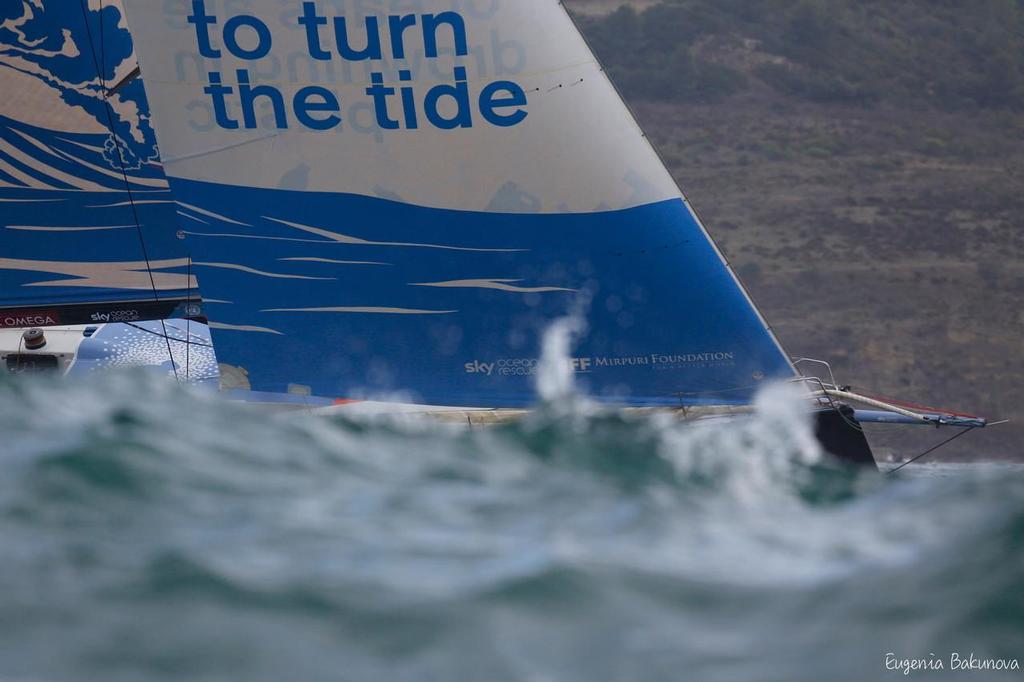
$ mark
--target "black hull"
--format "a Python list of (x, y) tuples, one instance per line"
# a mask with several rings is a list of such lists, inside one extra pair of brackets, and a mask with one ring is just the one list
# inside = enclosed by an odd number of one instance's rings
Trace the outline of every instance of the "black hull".
[(854, 416), (854, 410), (845, 404), (833, 409), (821, 410), (815, 414), (816, 437), (827, 452), (840, 459), (854, 464), (873, 467), (877, 466), (870, 446), (861, 426)]

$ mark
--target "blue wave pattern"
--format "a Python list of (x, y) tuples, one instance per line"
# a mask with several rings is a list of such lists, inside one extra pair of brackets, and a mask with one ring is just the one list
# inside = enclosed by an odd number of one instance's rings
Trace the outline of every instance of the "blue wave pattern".
[[(88, 3), (71, 0), (64, 2), (5, 2), (0, 11), (0, 66), (19, 71), (38, 79), (57, 91), (68, 106), (84, 109), (112, 133), (104, 145), (109, 166), (114, 169), (120, 167), (120, 155), (125, 157), (126, 167), (134, 170), (158, 159), (155, 134), (149, 122), (149, 109), (141, 81), (132, 82), (115, 94), (118, 99), (135, 103), (140, 111), (137, 118), (109, 116), (105, 96), (126, 64), (134, 64), (134, 48), (131, 34), (122, 24), (121, 9), (109, 4), (98, 9), (85, 9)], [(121, 155), (117, 154), (114, 144), (120, 147)]]
[[(33, 109), (27, 97), (18, 120), (0, 115), (0, 301), (4, 307), (21, 307), (186, 297), (197, 288), (188, 273), (187, 255), (176, 235), (176, 216), (159, 157), (142, 81), (131, 81), (106, 101), (107, 89), (134, 67), (133, 43), (117, 7), (88, 10), (78, 1), (57, 3), (9, 2), (0, 7), (0, 84), (17, 99), (26, 82), (57, 93), (66, 108), (59, 111)], [(66, 123), (60, 130), (33, 124), (41, 119)], [(155, 268), (151, 279), (146, 264)]]
[(220, 360), (246, 369), (253, 390), (283, 392), (296, 385), (315, 395), (347, 398), (399, 391), (428, 404), (513, 407), (531, 404), (540, 333), (551, 320), (573, 310), (581, 297), (592, 301), (581, 313), (590, 324), (573, 361), (582, 384), (596, 397), (632, 405), (748, 403), (764, 378), (791, 376), (788, 363), (680, 199), (625, 210), (584, 214), (529, 215), (469, 212), (427, 208), (366, 196), (232, 187), (171, 178), (172, 187), (205, 296), (225, 302), (209, 306)]
[[(9, 186), (0, 189), (0, 196), (5, 196), (11, 189), (34, 188), (95, 193), (130, 190), (143, 193), (168, 189), (162, 167), (157, 160), (149, 160), (123, 172), (113, 148), (113, 137), (106, 134), (91, 134), (48, 130), (6, 117), (0, 116), (0, 139), (4, 144), (0, 152), (0, 179)], [(133, 82), (129, 87), (142, 89), (141, 83)]]
[[(0, 289), (4, 306), (39, 306), (101, 301), (175, 299), (196, 296), (194, 276), (190, 277), (187, 253), (176, 236), (175, 206), (168, 190), (129, 195), (126, 191), (93, 192), (0, 188)], [(154, 268), (152, 280), (146, 263)], [(140, 238), (140, 229), (145, 241), (145, 249)]]

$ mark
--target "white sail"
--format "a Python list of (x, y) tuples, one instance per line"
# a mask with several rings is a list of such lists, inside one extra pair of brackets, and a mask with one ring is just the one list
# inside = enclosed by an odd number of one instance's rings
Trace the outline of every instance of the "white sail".
[[(559, 2), (544, 0), (475, 3), (443, 2), (389, 3), (417, 8), (415, 13), (349, 9), (336, 13), (337, 3), (316, 3), (314, 40), (300, 23), (303, 3), (253, 2), (241, 17), (212, 12), (213, 4), (202, 4), (217, 23), (197, 26), (165, 13), (166, 3), (128, 2), (129, 16), (137, 41), (167, 170), (175, 177), (277, 189), (287, 173), (304, 165), (310, 168), (304, 190), (392, 196), (415, 205), (466, 210), (577, 212), (626, 208), (678, 196), (678, 190), (602, 72)], [(459, 66), (466, 68), (468, 98), (462, 119), (471, 127), (446, 130), (431, 124), (423, 103), (434, 86), (453, 87)], [(251, 81), (280, 92), (286, 129), (276, 126), (268, 97), (259, 97), (255, 107), (256, 127), (247, 130), (237, 87), (237, 71), (246, 71)], [(309, 114), (320, 120), (335, 116), (341, 121), (327, 130), (315, 130), (297, 119), (295, 94), (308, 87), (324, 87), (337, 99), (337, 111)], [(388, 119), (399, 123), (396, 130), (383, 130), (376, 117), (374, 98), (366, 93), (376, 73), (391, 87), (411, 89), (416, 107), (416, 122), (405, 115), (401, 92), (388, 96)], [(491, 125), (480, 110), (481, 91), (502, 80), (521, 88), (524, 105), (492, 108), (504, 125)], [(257, 46), (256, 21), (265, 26), (271, 45), (263, 59), (241, 59), (223, 44), (226, 26), (240, 46)], [(214, 98), (205, 92), (213, 72), (235, 91), (225, 96), (228, 116), (239, 128), (217, 125)], [(349, 62), (339, 54), (338, 40), (347, 45), (379, 44), (381, 58)], [(453, 98), (445, 95), (439, 105), (443, 117), (454, 117)], [(212, 59), (202, 55), (197, 34), (208, 33)], [(397, 33), (388, 27), (398, 17), (416, 23)], [(500, 88), (489, 101), (514, 100), (515, 94)], [(436, 36), (437, 55), (426, 45)], [(401, 70), (407, 70), (410, 81), (400, 80)], [(323, 101), (310, 93), (309, 102)]]

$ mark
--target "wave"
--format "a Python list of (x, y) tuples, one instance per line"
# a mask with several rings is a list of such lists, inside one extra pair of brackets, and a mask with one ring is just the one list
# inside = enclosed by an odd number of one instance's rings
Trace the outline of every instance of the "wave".
[(1024, 475), (1015, 467), (919, 468), (916, 475), (887, 478), (842, 466), (816, 452), (799, 412), (771, 394), (748, 421), (699, 425), (609, 412), (578, 402), (550, 403), (517, 424), (470, 429), (410, 417), (271, 415), (141, 373), (97, 374), (89, 383), (0, 379), (0, 431), (5, 434), (0, 500), (0, 535), (7, 550), (0, 566), (0, 619), (21, 624), (0, 642), (0, 674), (47, 680), (156, 679), (173, 672), (194, 679), (281, 679), (334, 679), (339, 670), (354, 679), (674, 679), (682, 669), (693, 679), (877, 679), (889, 651), (908, 657), (972, 651), (979, 656), (1019, 656), (1012, 634), (1024, 627)]

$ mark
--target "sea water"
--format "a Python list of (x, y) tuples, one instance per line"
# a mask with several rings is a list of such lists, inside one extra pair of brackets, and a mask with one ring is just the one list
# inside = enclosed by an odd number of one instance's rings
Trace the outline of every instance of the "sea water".
[[(520, 423), (477, 429), (409, 418), (268, 413), (143, 372), (99, 374), (88, 382), (3, 377), (0, 386), (0, 681), (223, 680), (490, 681), (1017, 679), (1024, 654), (1024, 471), (1012, 465), (912, 466), (895, 476), (844, 466), (819, 453), (799, 405), (780, 394), (766, 395), (749, 421), (693, 426), (663, 417), (634, 418), (600, 410), (572, 397), (564, 377), (552, 376), (548, 404)], [(950, 662), (971, 658), (1017, 665), (1017, 671), (949, 670)], [(942, 672), (915, 665), (939, 660)]]

